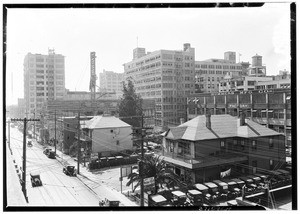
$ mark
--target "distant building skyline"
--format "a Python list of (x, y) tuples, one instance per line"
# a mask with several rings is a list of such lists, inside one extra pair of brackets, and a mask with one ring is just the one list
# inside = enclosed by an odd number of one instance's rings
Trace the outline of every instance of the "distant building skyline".
[(17, 103), (17, 98), (23, 98), (23, 88), (19, 86), (24, 82), (22, 73), (24, 56), (29, 52), (34, 53), (47, 54), (45, 50), (50, 47), (66, 56), (65, 70), (66, 88), (71, 90), (88, 91), (90, 79), (89, 71), (90, 51), (97, 52), (96, 73), (104, 69), (119, 73), (123, 71), (123, 63), (133, 60), (132, 49), (138, 47), (144, 47), (151, 52), (155, 50), (177, 50), (182, 48), (180, 44), (191, 43), (195, 49), (195, 60), (201, 60), (211, 58), (224, 58), (223, 52), (230, 50), (242, 55), (236, 55), (236, 61), (250, 61), (253, 54), (257, 53), (264, 57), (264, 63), (268, 66), (267, 75), (277, 74), (279, 70), (290, 70), (290, 26), (291, 22), (290, 15), (290, 3), (266, 3), (261, 7), (227, 8), (159, 8), (155, 9), (143, 8), (102, 8), (100, 13), (98, 8), (57, 8), (53, 9), (47, 8), (7, 8), (7, 14), (6, 49), (6, 100), (7, 104)]

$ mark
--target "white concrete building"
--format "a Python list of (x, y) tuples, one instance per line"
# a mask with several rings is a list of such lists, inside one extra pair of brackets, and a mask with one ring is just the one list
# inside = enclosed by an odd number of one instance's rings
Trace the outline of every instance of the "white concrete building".
[(37, 54), (33, 54), (29, 53), (25, 56), (24, 63), (24, 91), (25, 107), (25, 111), (30, 114), (36, 113), (40, 111), (42, 107), (43, 102), (48, 100), (63, 99), (65, 92), (65, 57), (60, 54), (55, 54), (54, 50), (49, 50), (47, 55)]
[(101, 115), (103, 116), (96, 116), (92, 119), (86, 122), (84, 128), (88, 128), (88, 135), (92, 140), (92, 153), (101, 153), (102, 156), (107, 156), (112, 155), (125, 150), (133, 150), (132, 131), (132, 127), (128, 124), (117, 118), (113, 116), (107, 116)]
[(183, 50), (157, 50), (146, 54), (144, 48), (139, 48), (134, 50), (134, 59), (131, 61), (124, 64), (125, 80), (129, 79), (133, 80), (136, 91), (143, 99), (155, 99), (156, 105), (155, 125), (158, 127), (175, 126), (180, 124), (180, 118), (186, 118), (186, 96), (194, 92), (195, 80), (195, 72), (194, 68), (195, 58), (195, 51), (188, 42), (183, 46)]
[(103, 70), (103, 72), (99, 74), (99, 75), (100, 88), (99, 89), (101, 93), (115, 93), (115, 97), (121, 97), (123, 94), (123, 89), (124, 73), (115, 73), (117, 72)]

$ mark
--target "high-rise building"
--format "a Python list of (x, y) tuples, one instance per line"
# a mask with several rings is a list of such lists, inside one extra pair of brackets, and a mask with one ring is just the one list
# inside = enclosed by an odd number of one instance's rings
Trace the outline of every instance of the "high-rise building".
[(103, 70), (103, 72), (99, 74), (100, 88), (100, 92), (105, 93), (115, 93), (116, 97), (121, 97), (123, 93), (122, 90), (123, 90), (124, 74), (125, 73), (115, 73), (117, 72)]
[(189, 43), (185, 43), (183, 50), (178, 51), (174, 50), (158, 50), (146, 54), (145, 53), (138, 55), (141, 57), (135, 58), (129, 62), (124, 64), (125, 80), (132, 79), (137, 93), (143, 98), (147, 99), (151, 98), (155, 99), (156, 105), (155, 125), (159, 127), (174, 126), (180, 124), (180, 118), (186, 118), (186, 99), (187, 95), (194, 93), (195, 77), (195, 50), (191, 47)]
[(245, 62), (236, 63), (236, 59), (235, 52), (224, 52), (224, 59), (210, 59), (202, 61), (195, 61), (196, 85), (196, 92), (200, 93), (211, 92), (219, 92), (218, 83), (223, 79), (225, 75), (229, 75), (235, 77), (246, 76), (248, 71), (249, 63)]
[(50, 100), (63, 99), (65, 91), (65, 57), (60, 54), (55, 54), (53, 49), (48, 49), (48, 55), (37, 54), (33, 54), (29, 53), (25, 56), (24, 63), (24, 89), (25, 109), (26, 113), (31, 114), (39, 112), (41, 109), (44, 101)]

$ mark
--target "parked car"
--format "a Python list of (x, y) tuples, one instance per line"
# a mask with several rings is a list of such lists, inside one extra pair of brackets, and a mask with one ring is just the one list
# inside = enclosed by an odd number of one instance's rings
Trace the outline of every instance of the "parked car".
[(255, 191), (257, 187), (257, 185), (255, 185), (253, 180), (251, 178), (244, 176), (245, 177), (240, 177), (240, 179), (244, 181), (246, 185), (246, 190), (248, 193), (252, 193), (255, 192)]
[(228, 184), (228, 188), (229, 192), (228, 195), (229, 199), (231, 199), (241, 196), (241, 189), (239, 187), (238, 183), (237, 183), (234, 181), (230, 179), (223, 179), (221, 180)]
[(30, 175), (32, 187), (41, 186), (42, 186), (42, 182), (40, 178), (40, 175), (36, 173), (30, 173)]
[(202, 193), (203, 197), (203, 202), (208, 204), (213, 203), (212, 195), (209, 192), (209, 188), (206, 186), (202, 184), (200, 184), (198, 183), (193, 186), (200, 191)]
[(48, 148), (47, 148), (42, 152), (46, 155), (48, 155), (48, 153), (52, 150)]
[(49, 153), (47, 155), (48, 158), (55, 159), (56, 157), (55, 156), (55, 152), (53, 151), (49, 151)]
[(213, 180), (212, 182), (216, 184), (218, 186), (219, 196), (220, 194), (220, 199), (224, 200), (228, 199), (228, 184), (220, 180)]
[(159, 194), (155, 194), (157, 195), (153, 195), (149, 196), (149, 200), (148, 203), (150, 207), (168, 206), (167, 205), (169, 204), (166, 198), (163, 196)]
[(264, 182), (262, 180), (259, 176), (252, 175), (248, 175), (247, 177), (253, 180), (255, 185), (257, 186), (257, 190), (260, 191), (261, 191), (264, 186)]
[(119, 207), (120, 201), (116, 199), (113, 197), (108, 197), (103, 201), (99, 201), (99, 206), (110, 207)]
[(189, 197), (190, 203), (194, 206), (201, 206), (203, 202), (203, 194), (199, 191), (195, 189), (190, 189), (192, 190), (188, 190), (187, 195), (188, 199)]
[(67, 175), (72, 176), (76, 176), (76, 171), (75, 166), (69, 165), (68, 165), (63, 168), (63, 172)]
[(173, 199), (172, 197), (172, 202), (174, 206), (182, 206), (186, 204), (187, 198), (186, 194), (183, 192), (179, 190), (175, 190), (177, 191), (172, 191)]
[(220, 193), (218, 189), (218, 187), (215, 183), (211, 182), (207, 182), (203, 184), (205, 185), (210, 189), (208, 190), (209, 192), (212, 196), (212, 202), (214, 203), (219, 199)]

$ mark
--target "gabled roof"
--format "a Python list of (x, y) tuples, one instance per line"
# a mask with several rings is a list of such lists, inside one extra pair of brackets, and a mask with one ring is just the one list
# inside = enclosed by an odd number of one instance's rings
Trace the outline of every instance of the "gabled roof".
[(118, 118), (117, 118), (113, 116), (95, 116), (94, 118), (88, 121), (86, 121), (86, 128), (91, 129), (98, 129), (113, 128), (130, 127), (132, 126), (124, 122)]
[(171, 139), (183, 139), (187, 140), (194, 141), (209, 139), (225, 138), (234, 137), (240, 137), (247, 138), (263, 136), (283, 135), (279, 133), (248, 119), (245, 119), (245, 125), (240, 127), (240, 119), (236, 117), (229, 115), (226, 114), (222, 115), (211, 115), (211, 130), (206, 127), (206, 115), (201, 115), (176, 127), (170, 129), (170, 131), (166, 133), (166, 138)]

